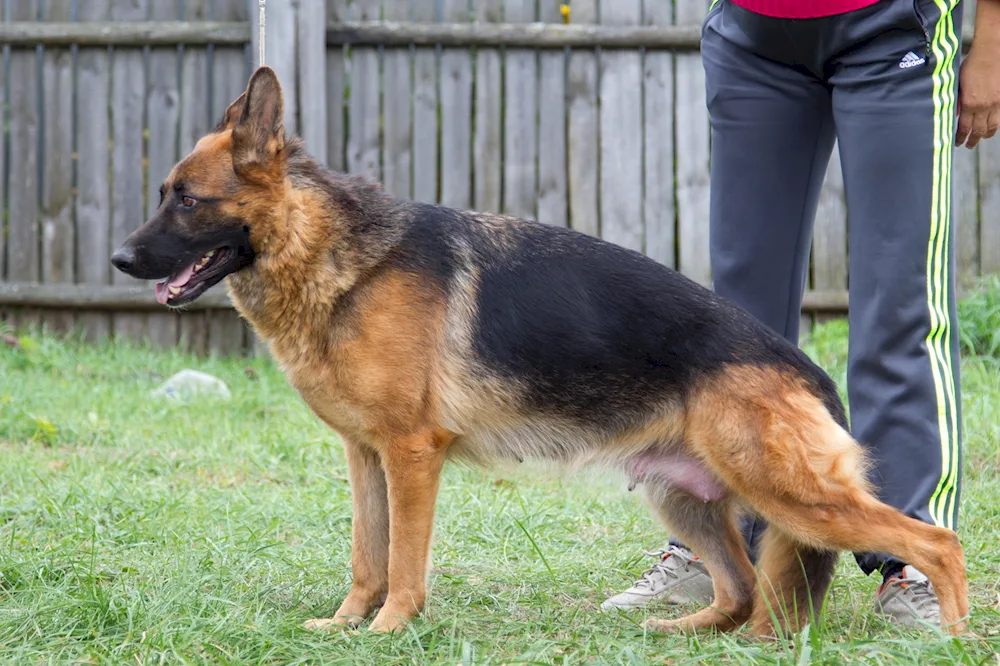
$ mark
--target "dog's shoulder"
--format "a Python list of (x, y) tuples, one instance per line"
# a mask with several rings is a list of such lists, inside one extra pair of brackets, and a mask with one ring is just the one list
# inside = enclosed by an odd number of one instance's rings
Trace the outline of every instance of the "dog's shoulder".
[(398, 226), (398, 240), (386, 259), (385, 266), (417, 274), (436, 283), (439, 287), (446, 287), (460, 266), (461, 258), (456, 251), (456, 241), (458, 236), (464, 235), (464, 228), (467, 224), (461, 212), (443, 206), (407, 201), (398, 201), (392, 212), (393, 223)]

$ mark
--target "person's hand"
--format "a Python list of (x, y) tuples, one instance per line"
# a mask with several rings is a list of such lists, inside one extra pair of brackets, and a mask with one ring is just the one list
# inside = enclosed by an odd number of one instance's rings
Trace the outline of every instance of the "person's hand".
[(993, 137), (1000, 126), (1000, 51), (995, 55), (989, 55), (980, 49), (974, 48), (963, 62), (960, 70), (959, 99), (958, 107), (959, 115), (955, 140), (956, 146), (966, 145), (970, 149), (974, 148), (981, 139)]
[(1000, 126), (1000, 2), (996, 0), (980, 0), (977, 4), (977, 10), (973, 48), (961, 64), (959, 80), (958, 120), (955, 141), (956, 146), (966, 145), (971, 150), (983, 139), (992, 138)]

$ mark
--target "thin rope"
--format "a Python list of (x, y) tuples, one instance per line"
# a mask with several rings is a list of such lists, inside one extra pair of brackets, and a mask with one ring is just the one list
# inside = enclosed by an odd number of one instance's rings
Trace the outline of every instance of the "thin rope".
[(259, 66), (263, 66), (265, 63), (265, 10), (266, 0), (258, 0), (259, 32)]

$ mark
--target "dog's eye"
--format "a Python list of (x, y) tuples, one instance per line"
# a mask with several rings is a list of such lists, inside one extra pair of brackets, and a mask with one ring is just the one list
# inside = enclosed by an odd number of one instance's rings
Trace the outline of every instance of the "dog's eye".
[(182, 199), (182, 203), (185, 208), (191, 208), (198, 202), (194, 199), (185, 195)]

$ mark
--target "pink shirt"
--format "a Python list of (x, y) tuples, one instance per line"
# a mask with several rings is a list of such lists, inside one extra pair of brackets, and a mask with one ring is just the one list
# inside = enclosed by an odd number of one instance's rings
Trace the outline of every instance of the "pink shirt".
[(875, 4), (879, 0), (731, 0), (736, 4), (751, 12), (773, 17), (795, 19), (804, 19), (824, 17), (845, 13), (856, 10)]

